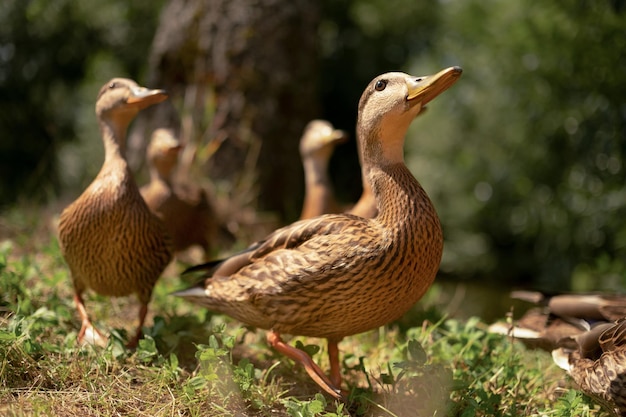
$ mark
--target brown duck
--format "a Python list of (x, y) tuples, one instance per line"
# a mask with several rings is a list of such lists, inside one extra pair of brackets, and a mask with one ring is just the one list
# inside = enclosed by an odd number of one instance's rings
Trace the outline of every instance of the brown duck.
[[(354, 206), (347, 211), (347, 213), (366, 218), (372, 218), (376, 216), (378, 212), (376, 197), (373, 192), (368, 178), (369, 165), (363, 162), (362, 143), (357, 141), (357, 145), (360, 163), (361, 163), (362, 193), (359, 199)], [(425, 112), (425, 109), (421, 110)]]
[(154, 285), (171, 258), (170, 244), (161, 221), (151, 213), (140, 194), (124, 155), (127, 126), (141, 110), (168, 98), (164, 90), (152, 90), (141, 87), (129, 79), (115, 78), (102, 87), (96, 100), (96, 114), (99, 122), (105, 149), (105, 159), (99, 174), (78, 199), (68, 206), (60, 215), (59, 240), (62, 253), (70, 269), (75, 293), (74, 297), (82, 323), (77, 340), (102, 345), (106, 344), (106, 338), (92, 326), (87, 314), (82, 295), (88, 288), (104, 296), (125, 296), (136, 293), (140, 302), (139, 323), (135, 336), (127, 343), (130, 348), (136, 346), (140, 337)]
[(323, 120), (312, 120), (305, 128), (301, 138), (299, 148), (304, 170), (305, 184), (305, 196), (300, 219), (309, 219), (323, 214), (341, 212), (334, 198), (332, 184), (328, 175), (328, 164), (336, 145), (347, 140), (347, 135), (344, 131), (335, 129), (330, 122)]
[(361, 196), (355, 205), (349, 208), (340, 207), (334, 196), (332, 184), (328, 174), (328, 164), (336, 145), (347, 140), (347, 133), (341, 130), (337, 130), (328, 122), (324, 120), (313, 120), (306, 126), (300, 142), (300, 151), (305, 177), (305, 197), (300, 218), (301, 220), (316, 217), (323, 214), (345, 212), (362, 217), (371, 218), (377, 214), (376, 201), (368, 182), (366, 172), (362, 173), (363, 191)]
[(604, 323), (576, 336), (563, 339), (560, 344), (566, 346), (553, 351), (552, 355), (557, 365), (566, 370), (583, 392), (595, 399), (614, 415), (626, 417), (626, 319), (622, 319), (615, 323)]
[(626, 296), (618, 294), (588, 293), (563, 293), (551, 295), (536, 291), (512, 291), (511, 298), (522, 300), (539, 305), (548, 313), (560, 317), (570, 317), (584, 319), (590, 321), (615, 321), (626, 316)]
[[(461, 74), (461, 68), (451, 67), (431, 76), (415, 77), (399, 72), (387, 73), (375, 78), (365, 89), (358, 106), (357, 137), (362, 147), (362, 163), (367, 166), (368, 180), (378, 203), (379, 214), (371, 220), (348, 214), (330, 214), (298, 222), (277, 230), (265, 239), (252, 245), (248, 249), (225, 260), (198, 266), (189, 270), (207, 270), (207, 277), (196, 286), (175, 294), (215, 311), (227, 314), (249, 325), (269, 330), (267, 338), (271, 346), (304, 366), (309, 375), (327, 392), (337, 398), (341, 397), (341, 379), (337, 344), (344, 337), (377, 328), (402, 316), (430, 287), (438, 270), (443, 248), (442, 233), (438, 217), (430, 199), (404, 163), (403, 150), (405, 135), (411, 122), (430, 101), (453, 84)], [(327, 338), (330, 364), (330, 379), (305, 352), (289, 346), (281, 340), (280, 333)]]
[(612, 323), (626, 315), (626, 296), (606, 294), (559, 294), (549, 295), (535, 291), (512, 291), (511, 298), (529, 302), (540, 306), (529, 310), (512, 326), (501, 323), (496, 323), (489, 327), (491, 332), (510, 335), (522, 341), (532, 347), (537, 347), (549, 351), (557, 348), (560, 340), (569, 336), (575, 336), (589, 330), (594, 325), (601, 323)]
[(147, 158), (150, 171), (150, 182), (140, 189), (141, 194), (152, 212), (164, 222), (167, 232), (172, 238), (175, 252), (182, 251), (192, 246), (197, 245), (203, 249), (205, 258), (210, 254), (211, 246), (217, 238), (220, 230), (215, 209), (209, 200), (207, 193), (202, 188), (175, 181), (174, 174), (178, 164), (180, 151), (183, 147), (170, 129), (157, 129), (153, 134), (147, 150)]

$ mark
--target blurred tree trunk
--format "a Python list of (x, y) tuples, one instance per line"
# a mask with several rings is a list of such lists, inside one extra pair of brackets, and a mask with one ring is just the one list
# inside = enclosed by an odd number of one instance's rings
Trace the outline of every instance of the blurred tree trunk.
[[(150, 55), (148, 86), (168, 89), (171, 98), (169, 106), (155, 106), (151, 126), (168, 125), (180, 129), (181, 139), (189, 145), (197, 145), (196, 159), (209, 179), (225, 184), (234, 200), (244, 205), (257, 202), (260, 209), (278, 212), (283, 219), (296, 217), (299, 212), (303, 185), (302, 170), (298, 150), (299, 137), (306, 122), (318, 114), (316, 83), (318, 72), (317, 31), (319, 12), (316, 0), (171, 0), (163, 10)], [(174, 108), (181, 109), (179, 116)]]

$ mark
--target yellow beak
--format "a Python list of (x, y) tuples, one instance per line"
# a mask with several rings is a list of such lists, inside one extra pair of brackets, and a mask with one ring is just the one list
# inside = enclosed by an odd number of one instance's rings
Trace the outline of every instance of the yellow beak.
[(462, 68), (455, 66), (443, 70), (434, 75), (410, 78), (406, 80), (408, 89), (407, 101), (419, 101), (423, 106), (432, 100), (456, 82), (462, 73)]
[(131, 89), (131, 93), (127, 99), (127, 103), (132, 104), (139, 104), (141, 108), (147, 107), (153, 104), (159, 103), (167, 99), (168, 96), (165, 90), (157, 89), (149, 89), (142, 87), (135, 87)]

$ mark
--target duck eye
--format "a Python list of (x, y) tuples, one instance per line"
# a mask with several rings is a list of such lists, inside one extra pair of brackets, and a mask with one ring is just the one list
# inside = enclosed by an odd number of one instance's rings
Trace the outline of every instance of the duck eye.
[(378, 80), (375, 85), (375, 90), (377, 91), (381, 91), (385, 89), (387, 85), (387, 80)]
[(112, 89), (116, 88), (116, 84), (115, 82), (111, 82), (108, 87), (110, 88), (108, 89)]

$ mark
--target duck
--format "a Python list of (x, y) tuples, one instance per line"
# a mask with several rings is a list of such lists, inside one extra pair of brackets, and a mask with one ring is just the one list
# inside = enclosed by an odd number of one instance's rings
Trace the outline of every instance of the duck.
[(325, 120), (315, 119), (307, 124), (302, 135), (299, 148), (304, 170), (305, 182), (305, 197), (301, 213), (300, 220), (316, 217), (323, 214), (345, 212), (362, 217), (373, 218), (377, 213), (376, 200), (367, 179), (367, 173), (362, 171), (362, 193), (358, 201), (350, 207), (344, 207), (338, 204), (335, 199), (332, 184), (328, 176), (328, 164), (336, 145), (343, 143), (349, 138), (347, 132), (335, 129), (331, 123)]
[(534, 348), (536, 347), (550, 352), (557, 348), (561, 340), (567, 337), (573, 337), (588, 331), (595, 325), (605, 323), (611, 323), (626, 315), (626, 296), (617, 294), (585, 293), (566, 293), (548, 294), (537, 291), (517, 290), (510, 293), (511, 298), (528, 302), (538, 306), (528, 310), (517, 320), (513, 326), (499, 322), (492, 324), (489, 328), (490, 332), (509, 335)]
[(554, 362), (568, 373), (583, 392), (591, 397), (608, 410), (612, 415), (626, 417), (626, 318), (623, 317), (614, 323), (601, 323), (589, 330), (575, 336), (565, 338), (559, 343), (563, 346), (553, 350), (552, 355)]
[(142, 335), (142, 328), (148, 312), (148, 306), (155, 284), (172, 257), (172, 246), (163, 224), (150, 210), (142, 197), (125, 157), (127, 127), (141, 110), (166, 100), (167, 95), (164, 90), (141, 87), (135, 81), (124, 78), (113, 78), (100, 89), (95, 107), (105, 151), (104, 162), (97, 176), (78, 198), (62, 211), (59, 218), (58, 235), (61, 252), (70, 271), (74, 292), (74, 299), (81, 321), (81, 327), (77, 337), (78, 342), (102, 346), (106, 345), (108, 338), (93, 326), (87, 313), (83, 297), (84, 292), (89, 289), (101, 295), (117, 297), (136, 294), (140, 304), (138, 329), (126, 345), (130, 348), (136, 347)]
[[(376, 197), (372, 191), (371, 185), (367, 179), (368, 177), (368, 165), (363, 163), (362, 151), (360, 142), (357, 142), (357, 147), (359, 159), (361, 167), (362, 189), (362, 193), (358, 201), (350, 208), (345, 212), (365, 218), (372, 218), (376, 216), (378, 212)], [(420, 116), (427, 110), (425, 108), (420, 112)]]
[(335, 129), (328, 120), (315, 119), (306, 124), (300, 141), (299, 150), (304, 170), (305, 186), (305, 195), (300, 220), (316, 217), (323, 214), (340, 212), (341, 210), (338, 204), (335, 200), (331, 181), (328, 175), (328, 165), (336, 145), (345, 142), (348, 137), (346, 131)]
[(174, 176), (179, 160), (179, 154), (183, 146), (174, 134), (173, 129), (159, 128), (153, 132), (146, 154), (150, 175), (150, 182), (140, 188), (140, 192), (151, 211), (164, 222), (167, 233), (172, 237), (174, 253), (179, 253), (193, 246), (198, 246), (203, 250), (205, 261), (209, 258), (214, 243), (222, 234), (227, 235), (227, 230), (222, 226), (215, 209), (206, 191), (193, 183), (177, 181)]
[(619, 294), (599, 293), (562, 293), (550, 294), (537, 291), (518, 290), (511, 292), (511, 298), (525, 301), (539, 305), (546, 311), (558, 317), (571, 317), (595, 321), (614, 321), (626, 316), (626, 295)]
[[(296, 222), (278, 229), (266, 237), (231, 257), (192, 267), (185, 272), (203, 271), (203, 278), (198, 284), (173, 294), (214, 311), (228, 315), (250, 326), (267, 330), (267, 341), (270, 346), (303, 366), (310, 377), (327, 393), (337, 399), (342, 399), (338, 344), (344, 337), (372, 330), (398, 319), (418, 301), (432, 284), (439, 269), (443, 248), (443, 235), (438, 215), (427, 193), (405, 165), (403, 150), (406, 133), (412, 121), (428, 103), (456, 82), (462, 72), (461, 67), (450, 67), (430, 76), (415, 77), (401, 72), (385, 73), (373, 79), (366, 87), (359, 101), (357, 123), (357, 138), (362, 148), (362, 163), (367, 167), (368, 181), (376, 198), (378, 215), (371, 219), (345, 213), (324, 215)], [(305, 336), (327, 339), (330, 368), (329, 376), (303, 351), (293, 347), (283, 341), (281, 334)]]
[[(358, 201), (350, 208), (346, 212), (360, 217), (369, 218), (373, 218), (378, 214), (377, 202), (374, 194), (367, 180), (363, 180), (363, 190), (361, 195)], [(368, 177), (366, 173), (363, 173), (362, 176), (364, 179)]]

